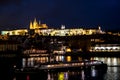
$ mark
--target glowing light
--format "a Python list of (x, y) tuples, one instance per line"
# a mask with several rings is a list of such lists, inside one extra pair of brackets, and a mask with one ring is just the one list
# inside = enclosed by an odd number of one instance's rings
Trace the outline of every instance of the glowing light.
[(26, 61), (23, 57), (22, 62), (22, 66), (25, 67), (26, 65)]
[(113, 47), (114, 51), (116, 49), (119, 49), (119, 47)]
[(65, 72), (64, 74), (65, 80), (68, 80), (68, 72)]
[(72, 49), (68, 48), (67, 47), (66, 52), (71, 52), (71, 50)]
[(107, 60), (108, 65), (110, 65), (111, 61), (111, 59), (109, 57)]
[(67, 56), (67, 60), (68, 62), (71, 61), (71, 56)]
[(85, 74), (83, 70), (81, 72), (82, 77), (80, 78), (83, 80), (85, 80)]
[(113, 58), (113, 64), (116, 65), (117, 65), (117, 59), (115, 58)]
[(34, 50), (30, 49), (32, 50), (26, 50), (23, 52), (24, 54), (35, 53), (46, 53), (48, 51), (46, 50), (40, 50), (32, 49)]
[(93, 69), (91, 71), (91, 76), (94, 77), (96, 76), (96, 71), (97, 70)]
[(58, 80), (64, 80), (64, 73), (62, 72), (58, 74)]
[(50, 73), (48, 73), (48, 75), (47, 78), (48, 76), (47, 80), (51, 80)]

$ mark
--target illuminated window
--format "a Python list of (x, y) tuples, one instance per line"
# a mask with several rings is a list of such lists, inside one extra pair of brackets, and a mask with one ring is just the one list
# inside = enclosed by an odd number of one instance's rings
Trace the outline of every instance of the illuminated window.
[(67, 56), (67, 60), (68, 62), (71, 61), (71, 56)]
[(68, 48), (67, 47), (66, 52), (71, 52), (71, 50), (72, 49)]

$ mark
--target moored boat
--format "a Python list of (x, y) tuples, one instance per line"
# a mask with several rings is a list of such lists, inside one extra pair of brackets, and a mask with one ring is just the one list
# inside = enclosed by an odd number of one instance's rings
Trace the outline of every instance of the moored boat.
[(107, 64), (103, 63), (102, 61), (94, 60), (89, 60), (85, 61), (77, 61), (67, 62), (57, 63), (53, 63), (42, 65), (38, 67), (35, 67), (41, 70), (47, 70), (51, 71), (49, 70), (53, 71), (66, 70), (70, 70), (68, 71), (72, 70), (76, 70), (80, 69), (78, 70), (85, 69), (91, 69), (95, 68), (93, 69), (103, 70), (107, 70)]
[(20, 72), (28, 72), (26, 73), (31, 72), (48, 71), (69, 71), (84, 70), (90, 70), (94, 69), (98, 70), (102, 70), (106, 72), (107, 70), (107, 64), (103, 63), (102, 61), (94, 60), (88, 60), (86, 61), (79, 61), (65, 62), (58, 62), (54, 63), (44, 64), (40, 65), (40, 64), (33, 67), (25, 67), (21, 69), (16, 69), (15, 71), (17, 72), (15, 73)]

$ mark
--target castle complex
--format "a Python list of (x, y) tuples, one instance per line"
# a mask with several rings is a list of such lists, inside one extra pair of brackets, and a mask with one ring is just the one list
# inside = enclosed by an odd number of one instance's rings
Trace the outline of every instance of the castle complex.
[(65, 36), (68, 35), (66, 36), (79, 35), (86, 35), (99, 34), (103, 34), (104, 33), (99, 26), (98, 29), (88, 29), (78, 28), (70, 29), (66, 29), (64, 25), (62, 25), (60, 29), (53, 29), (47, 28), (49, 27), (45, 24), (43, 24), (39, 21), (38, 23), (36, 19), (35, 18), (33, 22), (30, 22), (29, 29), (30, 30), (26, 29), (20, 29), (16, 30), (2, 31), (1, 34), (4, 35), (8, 34), (11, 35), (24, 35), (28, 34), (32, 32), (33, 34), (37, 34), (36, 33), (40, 35), (46, 36), (50, 35), (48, 36)]

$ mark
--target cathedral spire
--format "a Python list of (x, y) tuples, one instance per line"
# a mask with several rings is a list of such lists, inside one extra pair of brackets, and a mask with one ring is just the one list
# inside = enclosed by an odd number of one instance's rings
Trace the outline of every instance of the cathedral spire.
[(39, 19), (39, 24), (40, 26), (41, 22)]
[(30, 29), (33, 29), (33, 25), (31, 20), (30, 23)]
[(34, 22), (37, 22), (36, 18), (34, 18)]
[(36, 19), (35, 17), (33, 24), (34, 29), (38, 27), (38, 24)]

